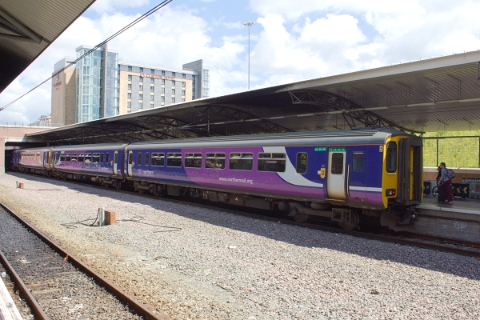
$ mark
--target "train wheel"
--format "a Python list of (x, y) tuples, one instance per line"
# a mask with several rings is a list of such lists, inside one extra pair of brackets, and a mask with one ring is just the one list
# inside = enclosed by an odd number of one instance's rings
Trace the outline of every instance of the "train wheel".
[(303, 213), (300, 213), (296, 207), (294, 206), (293, 205), (290, 209), (290, 216), (292, 216), (296, 222), (304, 222), (308, 219), (308, 215)]
[(350, 231), (355, 229), (358, 228), (360, 220), (358, 212), (354, 210), (351, 210), (349, 214), (347, 216), (343, 216), (341, 222), (338, 222), (338, 225), (344, 229)]
[(152, 190), (152, 194), (157, 198), (161, 196), (162, 194), (161, 190), (161, 186), (155, 186)]

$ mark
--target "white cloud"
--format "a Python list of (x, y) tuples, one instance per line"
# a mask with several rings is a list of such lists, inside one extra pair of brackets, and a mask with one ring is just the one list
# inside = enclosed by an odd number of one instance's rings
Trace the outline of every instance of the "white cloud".
[(96, 12), (100, 14), (111, 12), (123, 8), (134, 8), (141, 7), (145, 5), (149, 4), (150, 0), (96, 0), (90, 8), (91, 10)]
[[(213, 12), (212, 8), (229, 8), (217, 1), (209, 8), (210, 0), (203, 0), (197, 7), (188, 2), (175, 6), (175, 1), (128, 30), (110, 43), (109, 48), (118, 52), (121, 60), (181, 70), (182, 64), (200, 59), (211, 69), (211, 97), (246, 90), (247, 84), (248, 35), (242, 21), (252, 20), (257, 23), (251, 27), (251, 88), (257, 88), (411, 61), (472, 50), (480, 49), (480, 29), (477, 16), (480, 9), (479, 1), (459, 0), (453, 5), (450, 0), (427, 1), (411, 0), (380, 1), (376, 0), (303, 0), (300, 5), (295, 2), (283, 0), (257, 0), (249, 2), (249, 9), (259, 16), (252, 18), (252, 12), (239, 10), (234, 16), (220, 10)], [(0, 96), (0, 107), (21, 95), (51, 75), (54, 63), (67, 56), (75, 56), (75, 49), (81, 45), (94, 46), (141, 15), (144, 6), (149, 4), (149, 0), (98, 0), (91, 9), (94, 14), (81, 17), (54, 43), (8, 88)], [(28, 119), (33, 122), (50, 108), (49, 94), (50, 90), (47, 84), (34, 98), (23, 99), (0, 113), (0, 124), (6, 119)]]

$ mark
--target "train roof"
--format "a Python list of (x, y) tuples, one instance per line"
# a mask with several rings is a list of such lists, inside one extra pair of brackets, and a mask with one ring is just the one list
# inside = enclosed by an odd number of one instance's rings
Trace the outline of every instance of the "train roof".
[(363, 128), (358, 130), (334, 131), (316, 131), (287, 133), (269, 134), (258, 134), (197, 138), (136, 142), (129, 145), (129, 149), (133, 149), (154, 148), (160, 146), (175, 148), (196, 147), (205, 147), (246, 146), (272, 146), (305, 144), (322, 145), (341, 145), (353, 143), (366, 144), (380, 144), (385, 143), (386, 139), (391, 136), (402, 135), (413, 136), (404, 132), (392, 129), (379, 129)]

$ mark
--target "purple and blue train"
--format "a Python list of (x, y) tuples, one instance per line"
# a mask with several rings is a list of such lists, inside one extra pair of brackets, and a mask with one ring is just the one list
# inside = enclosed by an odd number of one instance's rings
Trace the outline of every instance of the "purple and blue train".
[(422, 200), (422, 142), (419, 137), (390, 129), (360, 129), (349, 131), (331, 131), (249, 135), (122, 143), (48, 147), (15, 150), (12, 160), (13, 168), (18, 171), (39, 173), (64, 179), (83, 179), (119, 189), (125, 185), (139, 192), (149, 192), (157, 196), (165, 195), (198, 197), (212, 201), (262, 209), (284, 211), (300, 222), (313, 215), (329, 218), (347, 229), (357, 228), (362, 221), (382, 221), (384, 215), (396, 217), (399, 223), (406, 223), (414, 216), (416, 207)]

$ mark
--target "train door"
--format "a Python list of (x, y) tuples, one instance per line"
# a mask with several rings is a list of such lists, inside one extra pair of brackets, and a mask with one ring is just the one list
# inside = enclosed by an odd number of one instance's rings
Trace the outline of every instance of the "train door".
[(133, 160), (133, 151), (129, 151), (128, 156), (127, 168), (127, 172), (128, 176), (132, 177), (133, 176), (132, 172)]
[(118, 175), (118, 151), (114, 151), (113, 168), (113, 173), (114, 175)]
[(421, 138), (414, 137), (412, 138), (404, 138), (399, 141), (398, 160), (398, 191), (397, 200), (405, 204), (415, 204), (421, 202), (423, 190), (422, 191), (423, 183), (423, 175), (422, 142)]
[(49, 161), (48, 157), (49, 159), (48, 154), (50, 153), (46, 152), (43, 152), (43, 166), (44, 168), (48, 168), (49, 166)]
[(52, 168), (55, 168), (55, 165), (57, 165), (59, 160), (60, 160), (60, 152), (54, 152), (53, 155)]
[(346, 182), (347, 177), (346, 166), (346, 152), (345, 148), (329, 148), (328, 162), (328, 166), (329, 170), (327, 176), (327, 188), (328, 198), (332, 199), (336, 199), (343, 200), (347, 198), (347, 193)]

